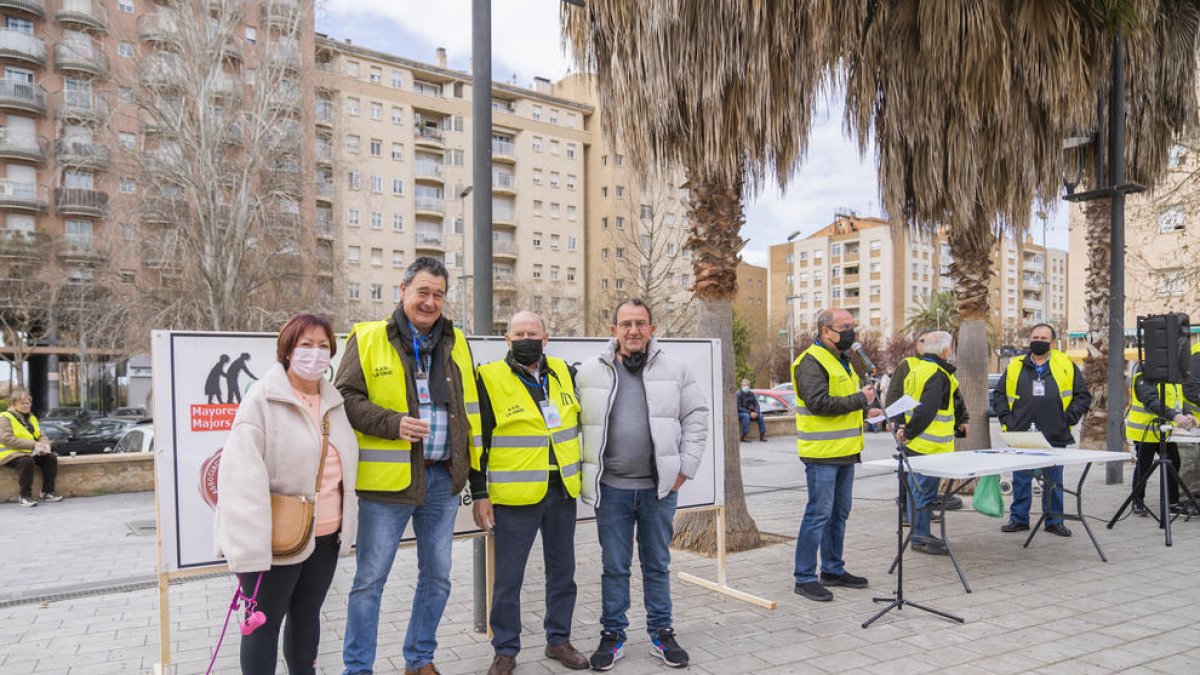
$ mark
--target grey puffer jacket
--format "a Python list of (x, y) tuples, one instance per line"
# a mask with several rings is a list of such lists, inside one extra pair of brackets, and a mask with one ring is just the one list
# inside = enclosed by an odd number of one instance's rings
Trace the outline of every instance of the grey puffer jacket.
[[(660, 349), (656, 340), (651, 339), (643, 372), (658, 485), (658, 497), (663, 498), (670, 492), (678, 475), (693, 479), (701, 463), (707, 442), (709, 405), (703, 390), (686, 364)], [(617, 382), (615, 358), (617, 343), (613, 338), (603, 353), (580, 365), (576, 379), (582, 410), (583, 439), (582, 460), (582, 500), (593, 507), (598, 503), (610, 412), (615, 398)]]

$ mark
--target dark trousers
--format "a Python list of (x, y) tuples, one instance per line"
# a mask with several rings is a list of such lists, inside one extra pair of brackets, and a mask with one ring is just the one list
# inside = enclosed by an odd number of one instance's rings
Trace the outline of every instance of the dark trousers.
[(575, 536), (577, 501), (569, 496), (559, 481), (553, 481), (543, 499), (537, 504), (522, 506), (494, 505), (495, 575), (490, 623), (493, 633), (492, 643), (496, 654), (515, 657), (520, 650), (521, 618), (521, 592), (528, 558), (536, 535), (541, 531), (545, 576), (546, 611), (543, 624), (548, 645), (558, 645), (569, 640), (577, 589), (574, 579), (575, 565)]
[(57, 470), (57, 455), (51, 453), (39, 455), (25, 454), (16, 457), (8, 462), (6, 466), (10, 467), (18, 472), (19, 492), (21, 497), (29, 498), (33, 497), (32, 489), (35, 463), (42, 471), (42, 492), (49, 493), (55, 491), (55, 486)]
[[(1141, 477), (1145, 476), (1152, 468), (1157, 456), (1158, 442), (1135, 442), (1137, 461), (1133, 479), (1135, 486)], [(1168, 471), (1167, 476), (1168, 504), (1178, 504), (1179, 498), (1179, 488), (1178, 483)], [(1176, 470), (1180, 468), (1181, 462), (1177, 443), (1165, 443), (1165, 449), (1169, 460)], [(1134, 495), (1137, 502), (1142, 503), (1145, 497), (1145, 486), (1140, 490), (1135, 491)], [(1152, 478), (1158, 486), (1157, 478)]]
[[(263, 574), (257, 598), (257, 608), (265, 614), (267, 621), (252, 634), (241, 638), (240, 661), (243, 675), (275, 674), (280, 630), (286, 615), (287, 623), (283, 630), (283, 657), (290, 675), (314, 675), (320, 635), (320, 611), (336, 569), (339, 534), (316, 537), (316, 546), (311, 556), (299, 564), (274, 566)], [(258, 573), (239, 574), (242, 591), (248, 596), (254, 594)]]

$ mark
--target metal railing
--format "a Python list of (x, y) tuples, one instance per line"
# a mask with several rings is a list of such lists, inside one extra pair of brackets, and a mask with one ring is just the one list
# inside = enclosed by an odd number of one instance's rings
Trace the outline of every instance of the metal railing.
[(60, 116), (71, 118), (80, 118), (95, 120), (106, 117), (109, 111), (108, 103), (105, 99), (90, 91), (64, 91), (59, 94), (59, 100), (58, 111)]
[(56, 139), (55, 144), (55, 157), (61, 163), (67, 165), (93, 167), (103, 167), (108, 165), (111, 151), (107, 146), (91, 142), (75, 141), (64, 139)]
[(75, 43), (59, 43), (55, 48), (55, 69), (60, 71), (65, 70), (81, 71), (101, 77), (107, 77), (109, 70), (108, 58), (96, 44), (83, 42)]
[(39, 113), (46, 113), (46, 93), (44, 88), (40, 85), (27, 82), (22, 80), (10, 79), (0, 79), (0, 108), (14, 108)]
[(444, 200), (436, 197), (418, 196), (415, 199), (415, 208), (419, 211), (424, 211), (435, 212), (440, 214), (444, 213)]
[(516, 241), (508, 240), (493, 240), (493, 254), (505, 254), (515, 256), (518, 254), (518, 245)]
[(440, 144), (444, 144), (444, 135), (442, 131), (438, 129), (422, 126), (414, 127), (414, 137), (421, 140), (434, 142)]
[(19, 131), (8, 128), (0, 128), (0, 156), (8, 158), (15, 158), (41, 162), (46, 159), (49, 145), (46, 138), (28, 131)]
[(56, 188), (55, 193), (56, 210), (63, 214), (100, 216), (107, 211), (109, 196), (107, 192), (84, 188)]
[(330, 102), (322, 99), (318, 99), (315, 104), (314, 110), (315, 118), (318, 123), (333, 124), (334, 120), (334, 105)]
[(507, 189), (511, 190), (516, 189), (516, 181), (514, 175), (506, 173), (493, 173), (492, 178), (492, 188)]
[(41, 17), (45, 17), (45, 4), (44, 0), (0, 0), (0, 9), (13, 9), (27, 12)]
[(46, 51), (45, 42), (40, 38), (32, 34), (15, 29), (7, 28), (0, 28), (0, 57), (20, 60), (41, 65), (45, 65)]
[(55, 11), (54, 16), (55, 21), (80, 25), (97, 30), (103, 31), (107, 29), (107, 13), (101, 2), (97, 0), (60, 0), (59, 8)]
[(442, 178), (443, 174), (443, 169), (441, 165), (433, 162), (419, 161), (414, 164), (414, 172), (417, 177), (432, 178)]
[(48, 202), (48, 190), (44, 185), (7, 179), (0, 179), (0, 207), (46, 210)]
[(42, 259), (47, 257), (50, 237), (45, 233), (8, 229), (0, 229), (0, 257), (6, 257), (33, 258)]
[(444, 235), (440, 233), (422, 232), (415, 233), (417, 247), (430, 246), (440, 248), (444, 247), (445, 240)]
[(508, 141), (492, 140), (492, 149), (493, 155), (511, 156), (515, 156), (515, 150), (513, 142)]

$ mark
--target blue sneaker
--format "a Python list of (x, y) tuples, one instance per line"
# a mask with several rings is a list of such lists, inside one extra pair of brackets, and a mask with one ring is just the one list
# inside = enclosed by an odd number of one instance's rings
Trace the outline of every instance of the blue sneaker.
[(602, 634), (599, 646), (590, 658), (591, 669), (598, 671), (606, 671), (612, 669), (616, 661), (622, 658), (624, 638), (616, 633), (605, 630)]
[(678, 668), (687, 667), (689, 660), (687, 652), (676, 642), (674, 628), (663, 628), (658, 631), (657, 637), (652, 640), (652, 653), (662, 659), (668, 667)]

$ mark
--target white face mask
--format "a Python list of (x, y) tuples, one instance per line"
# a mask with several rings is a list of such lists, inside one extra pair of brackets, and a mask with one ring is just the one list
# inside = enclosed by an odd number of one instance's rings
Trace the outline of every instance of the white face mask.
[(743, 392), (748, 392), (750, 391), (750, 387), (747, 385), (748, 386), (743, 386), (742, 389)]
[(298, 347), (293, 350), (290, 360), (289, 370), (302, 379), (308, 381), (317, 381), (323, 377), (331, 362), (331, 354), (329, 349), (319, 348), (308, 348)]

